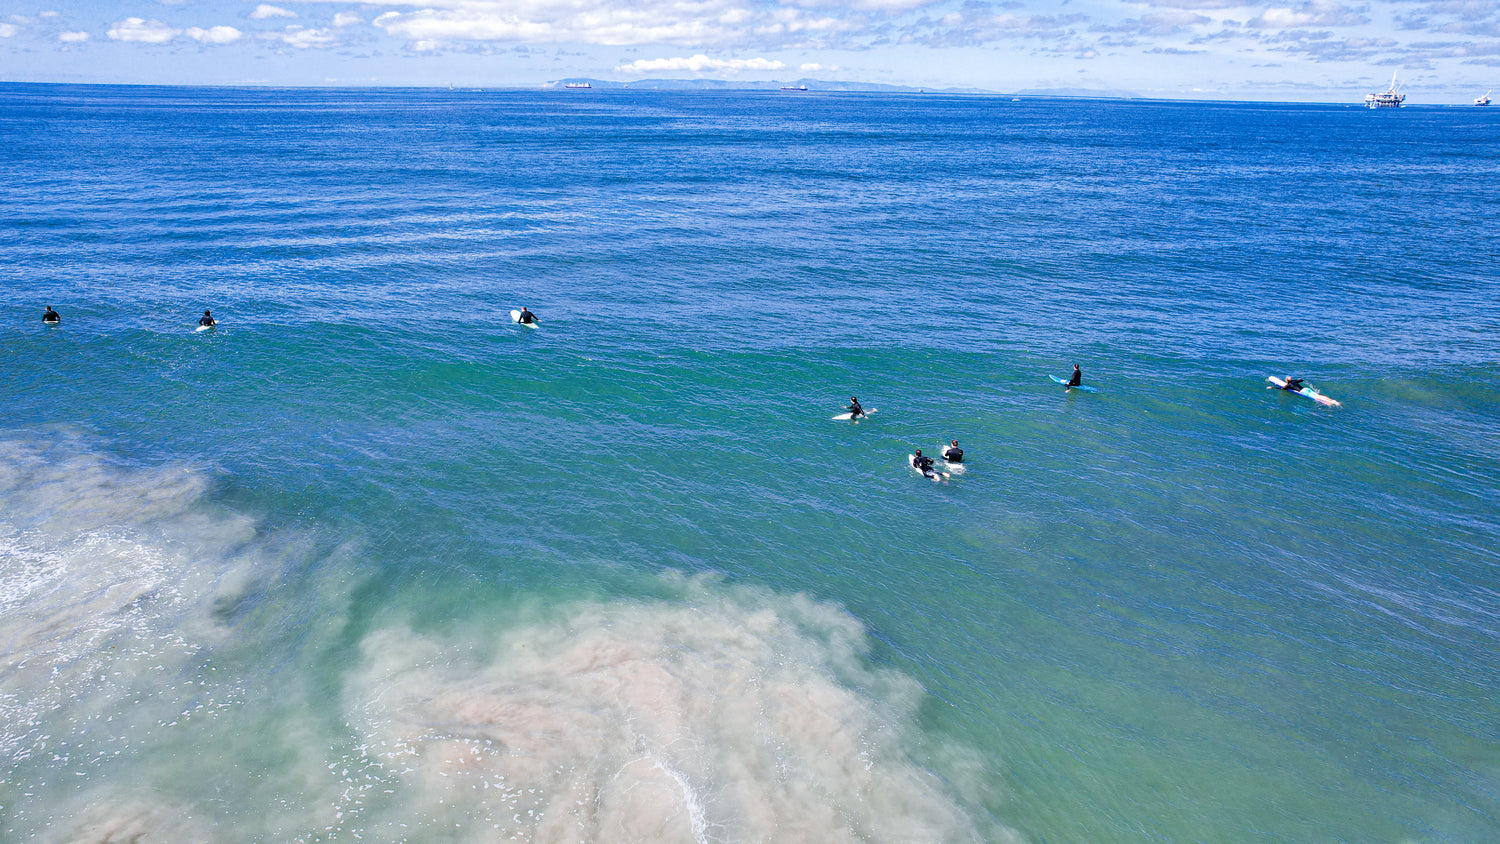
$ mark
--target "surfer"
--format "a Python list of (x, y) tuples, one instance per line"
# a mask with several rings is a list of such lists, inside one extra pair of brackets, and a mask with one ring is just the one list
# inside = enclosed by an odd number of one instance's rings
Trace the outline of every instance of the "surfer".
[(527, 309), (524, 305), (520, 310), (519, 316), (517, 318), (517, 322), (521, 324), (532, 324), (537, 322), (535, 315)]
[(216, 325), (216, 321), (211, 315), (210, 310), (206, 309), (203, 316), (199, 319), (198, 324), (204, 327), (212, 327)]
[(850, 419), (853, 420), (865, 415), (861, 406), (856, 397), (851, 396), (850, 403), (847, 409), (850, 413)]
[(43, 322), (49, 324), (56, 324), (60, 323), (60, 315), (48, 305), (42, 319)]
[(935, 473), (932, 468), (934, 462), (932, 458), (923, 456), (921, 449), (917, 449), (912, 459), (912, 465), (926, 477), (931, 478), (936, 477)]
[(1303, 379), (1293, 378), (1288, 376), (1284, 379), (1285, 383), (1282, 389), (1288, 391), (1297, 392), (1304, 388)]
[(950, 463), (961, 463), (963, 459), (963, 450), (958, 447), (958, 441), (954, 438), (948, 448), (943, 451), (943, 459)]
[(1066, 383), (1066, 387), (1069, 388), (1075, 387), (1081, 385), (1082, 375), (1079, 365), (1075, 364), (1070, 378)]

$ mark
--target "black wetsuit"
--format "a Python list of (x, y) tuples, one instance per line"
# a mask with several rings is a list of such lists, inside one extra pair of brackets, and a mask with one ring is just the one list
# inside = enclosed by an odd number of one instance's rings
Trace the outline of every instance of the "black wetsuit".
[(521, 324), (528, 324), (535, 323), (536, 321), (534, 314), (528, 311), (523, 309), (520, 313), (518, 320)]
[(212, 326), (216, 325), (216, 321), (211, 316), (206, 315), (199, 319), (199, 326)]
[(1066, 385), (1066, 386), (1070, 387), (1081, 386), (1081, 370), (1075, 368), (1072, 375)]
[(858, 402), (853, 402), (848, 407), (849, 412), (850, 410), (851, 419), (860, 417), (860, 416), (864, 415), (864, 411)]
[(43, 315), (42, 320), (45, 323), (60, 323), (60, 315), (49, 308)]
[(1284, 390), (1296, 392), (1302, 390), (1304, 385), (1302, 379), (1287, 379), (1283, 388)]
[(963, 459), (963, 450), (955, 446), (947, 449), (943, 454), (944, 459), (951, 463), (961, 463)]
[(932, 472), (933, 459), (924, 455), (913, 457), (913, 465), (925, 476), (932, 477), (934, 473)]

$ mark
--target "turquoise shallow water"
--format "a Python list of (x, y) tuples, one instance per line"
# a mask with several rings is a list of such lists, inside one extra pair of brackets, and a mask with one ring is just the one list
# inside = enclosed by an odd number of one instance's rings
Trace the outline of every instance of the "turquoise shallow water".
[[(686, 841), (1492, 840), (1500, 831), (1496, 399), (1496, 120), (1483, 110), (997, 100), (985, 98), (395, 91), (268, 91), (2, 86), (3, 425), (0, 450), (0, 838), (58, 840)], [(906, 453), (957, 437), (971, 456), (963, 475), (932, 485), (905, 466)], [(1266, 375), (1299, 374), (1343, 402), (1336, 410), (1265, 389)], [(1045, 378), (1076, 361), (1099, 393), (1066, 395)], [(831, 421), (853, 393), (877, 413), (858, 425)], [(522, 303), (542, 317), (535, 331), (507, 322)], [(190, 329), (208, 306), (223, 323), (208, 335)], [(58, 329), (38, 324), (47, 303), (64, 314)]]

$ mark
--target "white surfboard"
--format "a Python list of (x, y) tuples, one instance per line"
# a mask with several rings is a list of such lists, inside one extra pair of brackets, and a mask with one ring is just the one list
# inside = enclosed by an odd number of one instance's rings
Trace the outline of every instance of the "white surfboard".
[(1299, 391), (1285, 391), (1286, 382), (1277, 376), (1268, 376), (1266, 380), (1273, 385), (1267, 389), (1276, 389), (1297, 394), (1313, 400), (1322, 405), (1330, 407), (1337, 407), (1341, 406), (1340, 402), (1322, 394), (1313, 388), (1304, 385)]
[(851, 413), (847, 412), (833, 416), (832, 419), (838, 421), (848, 421), (852, 420), (857, 423), (862, 419), (875, 413), (877, 408), (871, 408), (863, 411), (860, 417), (856, 419), (852, 417)]
[(199, 325), (193, 330), (196, 332), (202, 332), (209, 331), (215, 328), (217, 325)]
[(511, 310), (510, 312), (513, 322), (520, 324), (528, 328), (534, 329), (538, 327), (538, 322), (522, 323), (520, 318), (521, 314), (521, 310)]

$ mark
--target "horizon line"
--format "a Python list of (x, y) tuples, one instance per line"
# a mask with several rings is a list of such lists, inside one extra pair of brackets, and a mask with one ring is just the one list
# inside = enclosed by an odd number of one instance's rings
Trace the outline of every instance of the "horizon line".
[[(0, 79), (0, 85), (19, 86), (162, 88), (237, 90), (399, 90), (451, 92), (520, 91), (566, 91), (563, 86), (571, 82), (602, 83), (612, 87), (586, 90), (598, 92), (614, 90), (651, 91), (662, 93), (785, 93), (777, 87), (726, 87), (735, 85), (754, 86), (778, 86), (788, 84), (780, 80), (748, 80), (741, 82), (719, 79), (659, 79), (624, 82), (587, 77), (564, 77), (542, 83), (522, 85), (465, 85), (333, 82), (299, 84), (259, 82), (229, 83), (36, 81)], [(1101, 89), (1072, 88), (1040, 89), (1029, 88), (1009, 92), (978, 88), (931, 88), (927, 86), (849, 81), (816, 80), (804, 78), (790, 81), (798, 85), (863, 86), (869, 90), (851, 90), (832, 87), (821, 90), (810, 87), (796, 94), (918, 94), (973, 97), (1058, 99), (1259, 104), (1264, 105), (1318, 105), (1364, 107), (1364, 100), (1306, 100), (1246, 99), (1182, 96), (1158, 96)], [(1407, 108), (1464, 106), (1464, 103), (1429, 102), (1401, 106)], [(666, 89), (649, 87), (649, 83), (685, 83), (685, 87)], [(727, 86), (706, 90), (696, 89), (690, 86), (701, 83)]]

